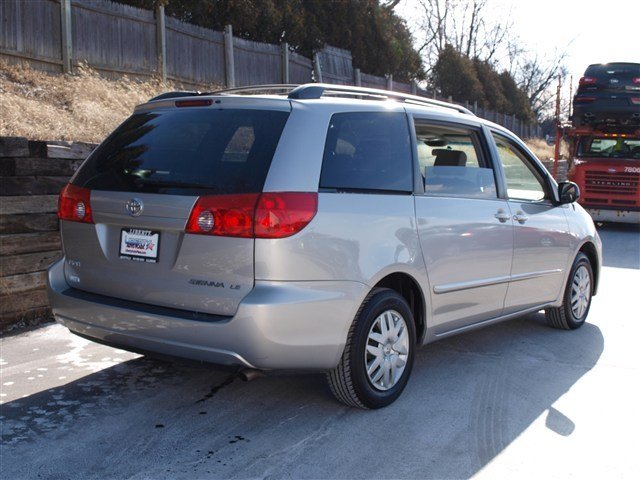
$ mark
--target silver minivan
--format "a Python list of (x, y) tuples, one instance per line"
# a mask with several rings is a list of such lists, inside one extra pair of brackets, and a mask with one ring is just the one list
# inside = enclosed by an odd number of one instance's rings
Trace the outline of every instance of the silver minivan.
[(377, 408), (391, 404), (401, 393), (409, 378), (417, 347), (451, 335), (543, 309), (552, 327), (575, 330), (585, 322), (598, 281), (601, 263), (601, 243), (592, 220), (576, 202), (580, 192), (573, 182), (557, 184), (522, 141), (504, 128), (477, 117), (462, 107), (396, 92), (313, 83), (292, 88), (263, 86), (202, 94), (179, 92), (165, 94), (142, 105), (89, 156), (60, 195), (59, 213), (64, 255), (48, 272), (48, 293), (56, 320), (83, 337), (133, 351), (181, 357), (249, 370), (324, 371), (332, 391), (340, 401), (356, 407)]

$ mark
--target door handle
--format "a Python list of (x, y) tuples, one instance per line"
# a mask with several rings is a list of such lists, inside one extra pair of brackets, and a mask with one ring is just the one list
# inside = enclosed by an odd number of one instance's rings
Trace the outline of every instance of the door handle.
[(513, 216), (513, 220), (519, 222), (517, 223), (524, 224), (529, 218), (522, 211), (518, 211), (517, 210), (516, 215)]
[(504, 223), (510, 219), (510, 214), (506, 213), (504, 209), (500, 208), (494, 216), (497, 219), (502, 223)]

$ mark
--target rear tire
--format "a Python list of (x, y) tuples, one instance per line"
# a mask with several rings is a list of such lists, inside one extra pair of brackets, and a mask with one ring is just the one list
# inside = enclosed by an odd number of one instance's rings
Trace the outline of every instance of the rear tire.
[(578, 253), (574, 262), (569, 275), (563, 298), (563, 304), (559, 307), (547, 308), (545, 312), (548, 324), (556, 329), (573, 330), (579, 328), (584, 324), (590, 308), (593, 291), (594, 282), (592, 266), (587, 256), (582, 253)]
[(412, 313), (405, 299), (395, 291), (387, 288), (373, 290), (364, 300), (350, 328), (343, 354), (337, 367), (327, 374), (326, 378), (333, 395), (344, 404), (355, 407), (374, 409), (385, 407), (395, 401), (405, 388), (412, 369), (416, 344), (416, 331)]

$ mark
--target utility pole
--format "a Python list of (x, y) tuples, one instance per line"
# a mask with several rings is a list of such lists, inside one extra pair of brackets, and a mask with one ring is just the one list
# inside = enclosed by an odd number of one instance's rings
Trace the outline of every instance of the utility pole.
[(560, 120), (560, 109), (561, 87), (561, 76), (558, 76), (558, 81), (555, 113), (556, 133), (555, 145), (554, 152), (554, 156), (553, 177), (557, 179), (558, 170), (558, 166), (560, 151), (560, 144), (562, 137), (562, 128)]

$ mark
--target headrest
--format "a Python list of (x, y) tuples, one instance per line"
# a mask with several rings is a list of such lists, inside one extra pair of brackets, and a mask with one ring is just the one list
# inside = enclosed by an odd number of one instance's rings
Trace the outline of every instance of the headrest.
[(456, 150), (442, 149), (433, 149), (432, 154), (436, 156), (434, 166), (449, 167), (457, 166), (459, 167), (463, 167), (466, 165), (467, 157), (465, 152)]

